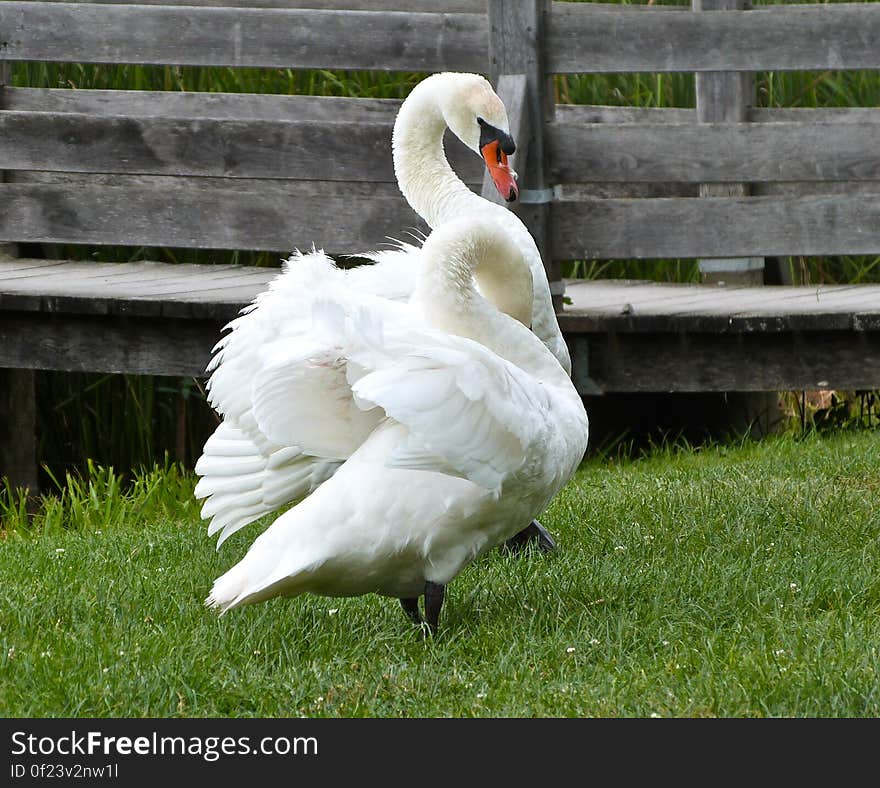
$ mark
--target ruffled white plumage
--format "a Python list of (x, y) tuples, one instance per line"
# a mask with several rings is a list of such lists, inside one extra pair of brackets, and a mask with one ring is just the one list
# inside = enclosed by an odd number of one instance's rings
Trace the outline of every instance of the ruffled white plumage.
[[(397, 248), (365, 255), (375, 264), (342, 271), (321, 251), (293, 255), (267, 290), (230, 325), (209, 366), (208, 399), (224, 420), (195, 466), (201, 478), (195, 495), (207, 499), (201, 514), (211, 521), (209, 533), (221, 532), (218, 547), (229, 536), (256, 519), (313, 492), (356, 449), (375, 424), (376, 414), (363, 414), (349, 398), (335, 359), (336, 348), (314, 338), (309, 315), (316, 292), (348, 305), (346, 294), (375, 297), (390, 305), (405, 304), (411, 297), (419, 271), (421, 251), (417, 245), (399, 243)], [(406, 198), (432, 227), (458, 216), (482, 215), (502, 226), (528, 262), (533, 278), (532, 328), (566, 369), (571, 369), (567, 349), (558, 328), (540, 255), (524, 224), (515, 215), (469, 191), (448, 166), (440, 141), (447, 125), (475, 151), (478, 115), (506, 128), (505, 108), (482, 76), (463, 74), (437, 74), (421, 82), (402, 106), (394, 132), (395, 169)], [(296, 411), (288, 410), (288, 421), (276, 416), (269, 435), (254, 416), (254, 397), (264, 389), (266, 372), (283, 358), (302, 367), (303, 375), (284, 380), (296, 398)], [(304, 454), (292, 436), (308, 430), (323, 439), (310, 441), (314, 455)], [(228, 492), (236, 485), (241, 493)]]
[[(536, 516), (574, 472), (586, 448), (587, 422), (583, 406), (565, 370), (528, 328), (474, 296), (466, 303), (463, 327), (474, 339), (426, 326), (418, 311), (335, 286), (330, 276), (316, 289), (308, 316), (308, 336), (334, 351), (334, 369), (350, 393), (343, 405), (373, 416), (375, 427), (333, 476), (298, 505), (278, 518), (253, 544), (244, 559), (217, 580), (206, 603), (224, 610), (280, 594), (316, 593), (343, 596), (373, 592), (406, 598), (420, 595), (426, 581), (445, 584), (479, 554), (517, 532)], [(277, 351), (253, 383), (261, 390), (253, 398), (252, 418), (263, 433), (295, 441), (303, 454), (319, 456), (327, 449), (319, 432), (298, 431), (287, 393), (311, 374), (323, 377), (321, 365), (304, 365), (292, 349), (289, 356)], [(435, 232), (432, 251), (448, 252), (443, 244), (472, 225)]]

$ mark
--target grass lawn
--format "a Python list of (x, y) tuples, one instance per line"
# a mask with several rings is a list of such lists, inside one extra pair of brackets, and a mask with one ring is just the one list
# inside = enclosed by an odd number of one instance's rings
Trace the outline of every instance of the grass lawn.
[(494, 551), (451, 583), (437, 639), (425, 641), (409, 626), (395, 601), (376, 597), (279, 599), (218, 617), (201, 605), (214, 578), (244, 554), (256, 527), (237, 535), (217, 554), (190, 496), (192, 480), (174, 472), (153, 474), (128, 495), (105, 473), (92, 488), (78, 487), (47, 515), (45, 526), (18, 527), (7, 497), (0, 557), (0, 715), (21, 717), (54, 716), (879, 716), (880, 707), (880, 433), (865, 431), (692, 451), (659, 450), (643, 460), (587, 463), (542, 518), (561, 544), (554, 556), (529, 553), (516, 559)]

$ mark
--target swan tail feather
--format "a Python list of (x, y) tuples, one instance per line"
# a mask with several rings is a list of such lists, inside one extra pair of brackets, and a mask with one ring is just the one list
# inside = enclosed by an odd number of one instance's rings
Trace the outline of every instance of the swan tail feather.
[(195, 496), (205, 500), (201, 512), (202, 519), (209, 520), (208, 536), (218, 535), (218, 549), (230, 536), (261, 517), (308, 495), (333, 474), (340, 463), (304, 455), (297, 447), (276, 448), (269, 446), (258, 447), (245, 433), (224, 421), (205, 444), (203, 453), (196, 465), (196, 473), (201, 477), (196, 487)]
[(206, 606), (218, 610), (222, 613), (237, 607), (262, 601), (278, 595), (295, 596), (307, 590), (308, 580), (312, 572), (321, 562), (308, 557), (313, 551), (308, 548), (307, 537), (296, 522), (299, 512), (295, 509), (284, 516), (295, 520), (282, 523), (277, 521), (255, 541), (243, 559), (214, 581), (211, 591), (205, 601)]

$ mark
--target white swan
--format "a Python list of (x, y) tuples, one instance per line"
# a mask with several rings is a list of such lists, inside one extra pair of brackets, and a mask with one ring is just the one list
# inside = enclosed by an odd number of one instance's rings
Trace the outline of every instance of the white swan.
[[(588, 423), (583, 404), (568, 375), (544, 344), (524, 325), (531, 313), (532, 279), (525, 257), (502, 229), (484, 219), (460, 219), (442, 224), (426, 241), (411, 308), (355, 292), (343, 285), (331, 261), (319, 251), (302, 257), (295, 266), (310, 269), (319, 290), (312, 310), (310, 334), (338, 350), (333, 364), (325, 367), (323, 355), (304, 361), (303, 349), (279, 339), (263, 350), (265, 364), (255, 383), (254, 417), (262, 433), (278, 443), (294, 443), (311, 455), (337, 457), (339, 434), (322, 429), (327, 412), (334, 420), (344, 399), (356, 433), (360, 414), (378, 414), (381, 418), (337, 472), (306, 499), (279, 517), (253, 544), (243, 559), (215, 581), (206, 604), (224, 611), (279, 595), (355, 596), (372, 592), (400, 598), (406, 613), (421, 622), (417, 599), (425, 594), (425, 617), (432, 632), (436, 630), (445, 585), (476, 557), (519, 531), (537, 515), (574, 473), (587, 447)], [(504, 281), (510, 317), (480, 295), (473, 279), (482, 284)], [(325, 385), (338, 401), (312, 395)]]
[[(374, 424), (361, 414), (339, 411), (335, 422), (328, 421), (321, 426), (334, 436), (336, 452), (319, 459), (302, 454), (297, 444), (272, 440), (259, 429), (253, 417), (252, 382), (261, 371), (260, 348), (280, 336), (315, 343), (307, 335), (311, 302), (320, 283), (303, 266), (291, 266), (230, 326), (231, 330), (218, 344), (209, 372), (209, 401), (224, 419), (206, 443), (195, 470), (201, 477), (195, 496), (206, 499), (201, 515), (210, 521), (209, 534), (220, 533), (218, 545), (240, 528), (287, 503), (304, 498), (322, 484), (357, 447)], [(517, 188), (504, 152), (513, 150), (505, 107), (487, 81), (476, 74), (439, 73), (418, 84), (403, 103), (396, 119), (392, 141), (394, 165), (400, 188), (412, 208), (434, 228), (456, 217), (481, 216), (497, 224), (512, 240), (531, 270), (533, 296), (527, 323), (569, 373), (571, 362), (554, 313), (544, 266), (535, 243), (520, 219), (503, 207), (474, 194), (453, 172), (443, 152), (443, 136), (447, 126), (469, 147), (484, 157), (499, 190), (506, 198)], [(372, 254), (375, 264), (346, 271), (345, 283), (351, 290), (403, 302), (411, 296), (420, 266), (421, 249), (404, 243), (399, 250)], [(504, 282), (482, 281), (483, 293), (506, 311)], [(316, 354), (322, 349), (327, 364), (333, 364), (333, 348), (312, 348)], [(327, 381), (313, 380), (319, 387)]]

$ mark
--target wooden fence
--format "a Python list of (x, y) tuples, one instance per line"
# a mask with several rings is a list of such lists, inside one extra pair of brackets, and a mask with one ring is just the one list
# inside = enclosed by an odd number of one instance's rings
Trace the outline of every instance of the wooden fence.
[[(525, 174), (526, 200), (554, 186), (553, 209), (528, 209), (549, 259), (858, 254), (880, 252), (880, 204), (865, 197), (878, 193), (880, 150), (875, 141), (880, 109), (755, 110), (743, 76), (762, 69), (860, 69), (880, 67), (880, 5), (779, 6), (698, 13), (679, 6), (609, 6), (604, 4), (493, 0), (482, 15), (479, 2), (435, 2), (428, 13), (297, 8), (315, 1), (227, 2), (197, 5), (0, 2), (0, 60), (427, 71), (472, 70), (493, 75), (526, 74), (528, 89), (527, 115), (534, 151)], [(395, 189), (387, 140), (398, 102), (355, 99), (6, 88), (0, 120), (2, 167), (12, 173), (0, 196), (0, 237), (18, 241), (288, 250), (316, 240), (339, 252), (368, 247), (414, 222)], [(699, 74), (697, 110), (553, 106), (545, 84), (553, 73), (687, 71)], [(479, 162), (454, 148), (454, 164), (470, 184), (480, 182)], [(678, 184), (677, 197), (645, 199), (645, 184)], [(694, 0), (699, 10), (736, 5), (736, 0)], [(341, 3), (337, 5), (396, 8), (407, 3)], [(335, 123), (332, 139), (322, 133), (326, 122)], [(371, 195), (351, 210), (351, 196)]]
[[(754, 280), (766, 256), (880, 254), (880, 109), (755, 109), (751, 76), (757, 70), (880, 69), (880, 3), (784, 5), (745, 9), (741, 0), (693, 0), (693, 7), (615, 5), (527, 0), (188, 0), (188, 4), (144, 2), (0, 2), (0, 73), (2, 85), (12, 61), (405, 71), (474, 71), (489, 74), (509, 109), (524, 200), (514, 208), (530, 228), (544, 255), (557, 305), (562, 303), (561, 261), (587, 258), (699, 258), (708, 278)], [(317, 243), (333, 254), (377, 247), (420, 223), (395, 186), (389, 141), (399, 101), (302, 96), (51, 89), (5, 86), (0, 99), (0, 242), (290, 251)], [(266, 283), (257, 273), (225, 272), (229, 285), (181, 284), (190, 275), (205, 284), (208, 269), (176, 270), (163, 291), (154, 269), (119, 268), (115, 279), (87, 263), (56, 265), (51, 275), (38, 264), (11, 259), (0, 271), (0, 366), (6, 385), (0, 405), (12, 434), (0, 444), (26, 446), (6, 467), (32, 464), (32, 444), (21, 438), (32, 424), (33, 369), (85, 369), (131, 373), (201, 374), (220, 325)], [(696, 72), (697, 108), (651, 109), (555, 105), (550, 84), (555, 73)], [(667, 388), (666, 381), (603, 373), (596, 359), (626, 358), (626, 334), (657, 332), (657, 323), (580, 309), (577, 299), (559, 318), (575, 350), (575, 377), (584, 392)], [(863, 299), (856, 311), (844, 306), (847, 337), (858, 339), (861, 381), (880, 383), (880, 348)], [(452, 139), (447, 148), (454, 167), (471, 187), (492, 197), (478, 159)], [(713, 388), (704, 373), (682, 377), (682, 390)], [(750, 388), (771, 388), (780, 377), (749, 379)], [(169, 320), (176, 332), (190, 339), (168, 347)], [(784, 378), (814, 384), (818, 372)]]

